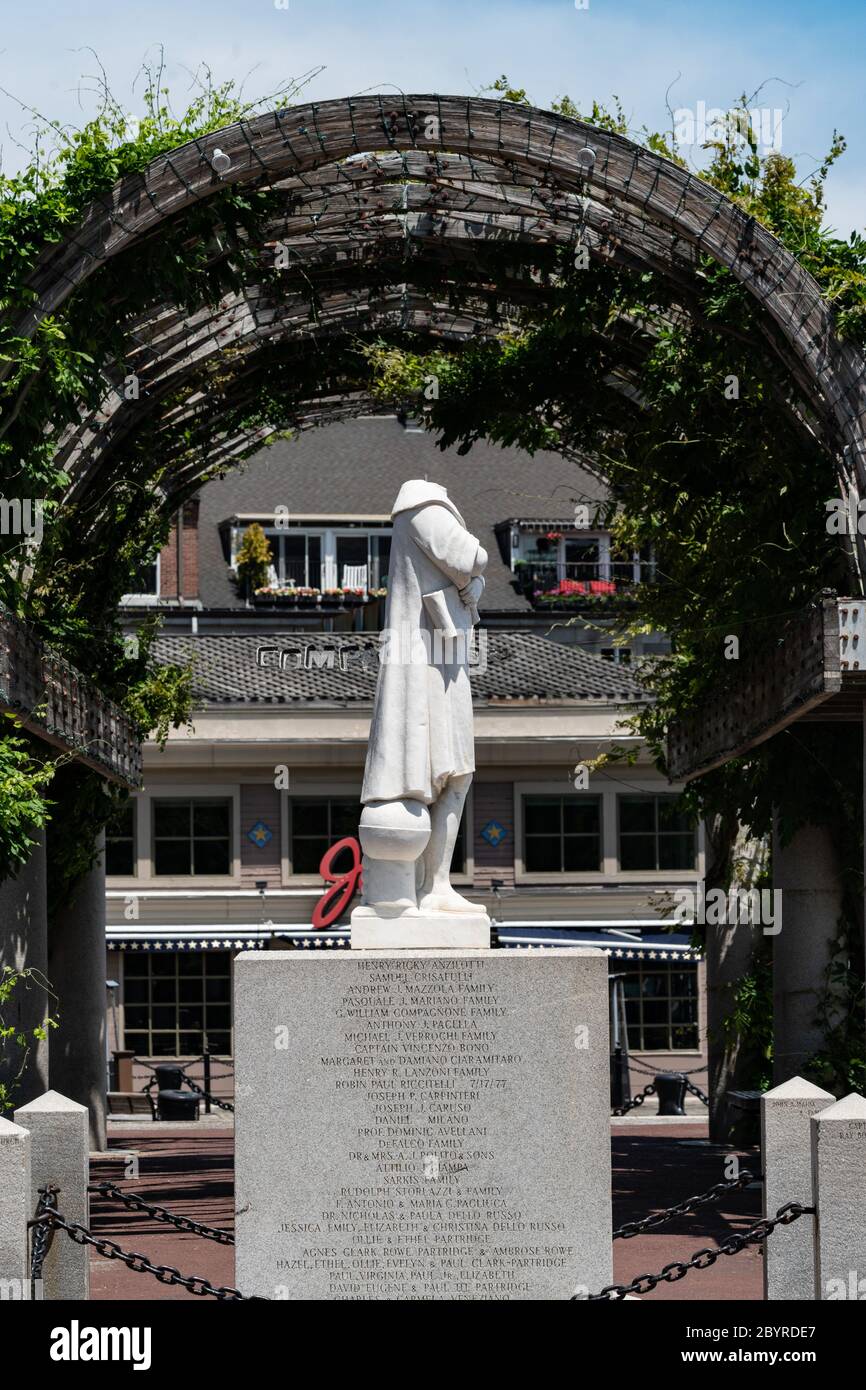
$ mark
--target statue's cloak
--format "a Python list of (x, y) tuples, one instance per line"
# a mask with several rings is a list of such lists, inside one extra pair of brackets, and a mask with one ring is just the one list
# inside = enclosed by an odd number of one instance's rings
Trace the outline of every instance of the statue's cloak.
[[(456, 594), (478, 570), (479, 541), (470, 532), (442, 486), (416, 479), (403, 485), (392, 508), (393, 528), (383, 645), (361, 799), (362, 803), (409, 798), (429, 804), (435, 801), (450, 777), (475, 771), (471, 690), (468, 671), (468, 637), (473, 622)], [(425, 607), (424, 596), (442, 595), (460, 633), (454, 644), (438, 639), (429, 608), (435, 609), (436, 597)]]

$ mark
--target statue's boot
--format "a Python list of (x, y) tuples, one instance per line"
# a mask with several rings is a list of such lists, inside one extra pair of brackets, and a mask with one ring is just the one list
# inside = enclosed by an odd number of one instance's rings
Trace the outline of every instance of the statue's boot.
[(484, 910), (463, 897), (448, 883), (438, 887), (434, 885), (430, 891), (420, 891), (418, 901), (418, 908), (421, 913), (436, 912), (478, 913)]

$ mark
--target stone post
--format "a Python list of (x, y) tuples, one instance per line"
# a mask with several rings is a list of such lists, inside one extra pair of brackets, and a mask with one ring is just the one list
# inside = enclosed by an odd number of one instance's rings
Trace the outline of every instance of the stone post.
[[(85, 1107), (52, 1090), (15, 1111), (15, 1121), (28, 1130), (31, 1137), (31, 1208), (35, 1211), (39, 1188), (51, 1184), (59, 1188), (57, 1199), (59, 1212), (69, 1220), (89, 1227), (88, 1183), (89, 1178), (88, 1112)], [(43, 1263), (43, 1299), (84, 1300), (89, 1299), (89, 1248), (76, 1243), (59, 1233), (52, 1242)]]
[(852, 1093), (811, 1118), (813, 1190), (813, 1203), (816, 1207), (815, 1240), (814, 1296), (817, 1301), (866, 1298), (866, 1098)]
[[(764, 1176), (764, 1217), (773, 1217), (780, 1207), (792, 1201), (812, 1206), (812, 1187), (810, 1118), (834, 1103), (834, 1097), (801, 1077), (794, 1077), (764, 1094), (761, 1100), (761, 1147)], [(790, 1225), (777, 1227), (764, 1245), (764, 1295), (767, 1300), (812, 1300), (814, 1296), (814, 1232), (812, 1218), (803, 1217)]]
[(30, 1136), (27, 1130), (0, 1117), (0, 1300), (30, 1300), (27, 1221), (33, 1216), (31, 1178)]
[(60, 1027), (52, 1038), (51, 1088), (87, 1107), (90, 1115), (90, 1144), (94, 1150), (106, 1149), (106, 970), (104, 858), (101, 850), (93, 869), (75, 886), (70, 901), (58, 910), (49, 935), (49, 966), (53, 987), (59, 999)]
[[(46, 978), (48, 970), (45, 837), (43, 831), (27, 863), (16, 877), (0, 884), (0, 974), (4, 965), (20, 970), (31, 968)], [(43, 1027), (52, 1003), (50, 996), (37, 983), (19, 982), (4, 1011), (5, 1023), (31, 1036), (33, 1027)], [(16, 1088), (14, 1100), (24, 1102), (43, 1092), (48, 1085), (49, 1045), (47, 1036), (43, 1042), (32, 1040), (24, 1069)], [(10, 1083), (17, 1077), (23, 1055), (18, 1047), (7, 1043), (4, 1051), (0, 1051), (0, 1081)]]
[(801, 1072), (811, 1055), (823, 1045), (824, 1036), (815, 1016), (842, 908), (842, 887), (837, 852), (829, 829), (808, 824), (796, 833), (788, 846), (782, 847), (777, 830), (773, 839), (773, 887), (781, 891), (781, 929), (773, 941), (774, 1081), (778, 1084)]

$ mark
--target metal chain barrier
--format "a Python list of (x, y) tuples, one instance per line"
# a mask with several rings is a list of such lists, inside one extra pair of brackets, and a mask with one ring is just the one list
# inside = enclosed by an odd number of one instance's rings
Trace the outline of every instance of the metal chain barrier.
[(711, 1205), (719, 1200), (724, 1194), (763, 1180), (762, 1175), (744, 1170), (738, 1177), (718, 1183), (703, 1193), (686, 1199), (675, 1205), (636, 1221), (625, 1223), (613, 1232), (613, 1239), (628, 1239), (664, 1224), (677, 1216), (689, 1214), (702, 1207)]
[(234, 1233), (223, 1229), (206, 1226), (187, 1217), (177, 1215), (165, 1208), (151, 1203), (134, 1193), (124, 1192), (114, 1184), (108, 1181), (90, 1185), (89, 1191), (111, 1200), (115, 1200), (131, 1210), (141, 1212), (160, 1222), (171, 1225), (184, 1232), (201, 1236), (225, 1245), (235, 1245)]
[(709, 1097), (698, 1087), (692, 1083), (686, 1077), (686, 1090), (697, 1097), (705, 1106), (709, 1107)]
[(633, 1068), (651, 1075), (682, 1075), (687, 1077), (705, 1072), (708, 1068), (706, 1064), (698, 1068), (692, 1069), (687, 1071), (680, 1068), (668, 1069), (664, 1069), (657, 1067), (650, 1067), (630, 1057), (629, 1056), (628, 1063), (629, 1069)]
[(31, 1299), (36, 1299), (35, 1285), (42, 1277), (42, 1268), (53, 1238), (53, 1227), (43, 1217), (46, 1212), (56, 1211), (58, 1188), (51, 1186), (39, 1189), (39, 1198), (33, 1218), (28, 1224), (32, 1232), (30, 1265)]
[[(671, 1262), (657, 1274), (641, 1274), (627, 1284), (613, 1284), (605, 1287), (598, 1293), (589, 1295), (588, 1301), (621, 1300), (630, 1294), (645, 1294), (650, 1292), (661, 1282), (677, 1282), (693, 1269), (705, 1269), (714, 1265), (720, 1256), (734, 1255), (751, 1246), (762, 1243), (779, 1225), (787, 1225), (805, 1215), (813, 1215), (816, 1209), (793, 1202), (780, 1207), (774, 1217), (761, 1220), (744, 1232), (733, 1235), (715, 1247), (706, 1247), (699, 1250), (688, 1260)], [(581, 1295), (572, 1295), (571, 1301), (580, 1300)]]
[(654, 1084), (650, 1082), (644, 1089), (642, 1093), (625, 1102), (621, 1106), (613, 1108), (611, 1112), (612, 1116), (622, 1116), (628, 1113), (633, 1109), (642, 1106), (647, 1098), (655, 1093), (656, 1089)]
[[(196, 1296), (211, 1296), (223, 1301), (270, 1301), (260, 1296), (243, 1294), (231, 1286), (215, 1286), (202, 1276), (193, 1275), (187, 1276), (172, 1266), (154, 1264), (142, 1254), (125, 1251), (113, 1241), (97, 1237), (80, 1224), (68, 1221), (53, 1207), (41, 1202), (36, 1221), (43, 1226), (62, 1230), (77, 1244), (93, 1247), (99, 1254), (108, 1259), (118, 1259), (134, 1272), (152, 1274), (161, 1284), (181, 1286)], [(47, 1194), (51, 1189), (39, 1189)]]
[[(205, 1090), (189, 1077), (183, 1067), (179, 1067), (183, 1077), (183, 1082), (198, 1096), (225, 1111), (234, 1113), (235, 1108), (233, 1104), (218, 1098), (210, 1092)], [(155, 1073), (140, 1090), (149, 1095), (152, 1089), (156, 1084), (155, 1066), (137, 1057), (134, 1060)], [(223, 1076), (233, 1076), (233, 1071), (219, 1074)]]
[(226, 1101), (221, 1100), (205, 1090), (185, 1075), (184, 1079), (188, 1087), (195, 1093), (212, 1104), (225, 1111), (234, 1113), (235, 1108), (233, 1104)]

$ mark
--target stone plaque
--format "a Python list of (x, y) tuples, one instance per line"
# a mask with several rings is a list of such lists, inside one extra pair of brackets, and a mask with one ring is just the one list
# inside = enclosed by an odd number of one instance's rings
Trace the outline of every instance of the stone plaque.
[(243, 1292), (275, 1298), (323, 1300), (566, 1300), (575, 1292), (594, 1292), (611, 1280), (611, 1240), (607, 962), (601, 951), (554, 948), (541, 951), (307, 951), (243, 953), (235, 961), (237, 1285)]

